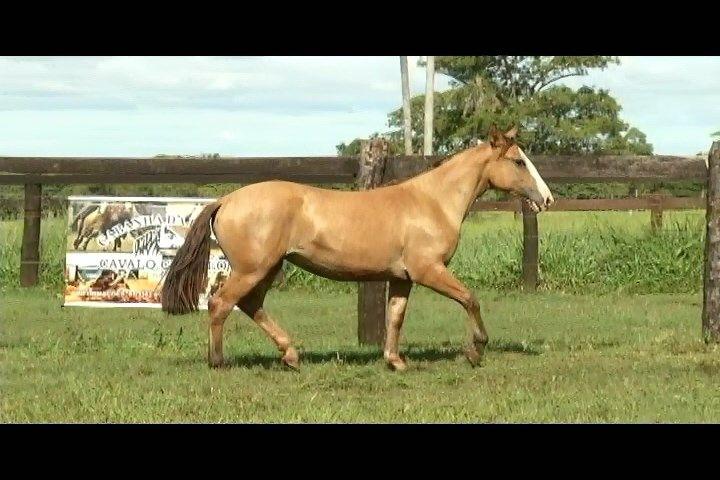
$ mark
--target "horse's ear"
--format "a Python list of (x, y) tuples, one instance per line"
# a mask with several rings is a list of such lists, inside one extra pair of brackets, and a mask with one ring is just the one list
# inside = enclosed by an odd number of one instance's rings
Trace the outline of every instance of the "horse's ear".
[(513, 126), (509, 131), (504, 134), (505, 138), (506, 138), (510, 140), (515, 140), (517, 136), (518, 131), (518, 127), (517, 126)]
[(505, 139), (502, 132), (498, 130), (495, 124), (493, 124), (488, 134), (489, 142), (492, 148), (496, 148), (505, 144)]

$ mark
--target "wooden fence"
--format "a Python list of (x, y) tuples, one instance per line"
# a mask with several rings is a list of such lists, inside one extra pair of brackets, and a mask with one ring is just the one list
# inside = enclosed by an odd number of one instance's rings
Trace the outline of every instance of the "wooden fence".
[[(437, 156), (388, 156), (387, 147), (379, 140), (364, 143), (361, 156), (327, 157), (239, 158), (235, 157), (203, 159), (181, 157), (131, 158), (0, 157), (0, 183), (25, 185), (24, 218), (20, 281), (23, 286), (36, 285), (38, 274), (42, 184), (137, 183), (250, 183), (273, 179), (279, 179), (312, 184), (352, 184), (359, 188), (372, 188), (387, 182), (409, 178), (424, 170), (442, 158)], [(555, 156), (539, 155), (532, 158), (541, 176), (548, 182), (608, 182), (707, 181), (706, 159), (698, 157), (664, 156)], [(652, 226), (660, 226), (663, 210), (697, 208), (705, 208), (704, 199), (653, 196), (645, 198), (623, 199), (558, 200), (552, 210), (651, 210)], [(358, 303), (358, 335), (361, 343), (380, 344), (384, 338), (387, 287), (385, 282), (365, 282), (360, 284)], [(519, 201), (494, 202), (478, 201), (471, 208), (475, 211), (517, 211), (523, 214), (523, 285), (526, 290), (535, 291), (538, 275), (538, 227), (535, 213), (522, 207)]]

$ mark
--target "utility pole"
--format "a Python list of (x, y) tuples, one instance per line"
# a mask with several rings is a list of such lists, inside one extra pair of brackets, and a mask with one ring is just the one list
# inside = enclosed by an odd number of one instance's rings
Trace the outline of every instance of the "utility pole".
[(434, 92), (434, 75), (435, 71), (434, 56), (427, 56), (426, 63), (426, 91), (425, 98), (424, 121), (424, 149), (423, 153), (426, 157), (432, 155), (433, 143), (433, 130), (434, 108), (434, 100), (433, 96)]
[(405, 155), (412, 155), (412, 131), (411, 120), (410, 97), (409, 83), (408, 66), (408, 60), (407, 56), (400, 56), (400, 57), (402, 92), (404, 124), (404, 135)]

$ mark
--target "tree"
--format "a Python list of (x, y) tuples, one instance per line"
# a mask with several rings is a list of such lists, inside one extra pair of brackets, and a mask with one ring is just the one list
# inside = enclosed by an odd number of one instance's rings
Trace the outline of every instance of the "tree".
[[(389, 146), (388, 151), (390, 155), (397, 155), (404, 154), (402, 136), (398, 136), (392, 139), (388, 138), (387, 135), (381, 134), (379, 132), (375, 132), (368, 136), (368, 139), (385, 138), (389, 140)], [(347, 144), (342, 142), (336, 146), (336, 150), (339, 156), (351, 156), (360, 154), (361, 144), (362, 139), (357, 138)]]
[[(451, 78), (449, 90), (434, 94), (434, 127), (433, 152), (446, 156), (467, 147), (474, 138), (483, 139), (493, 123), (504, 128), (513, 124), (520, 125), (519, 142), (529, 154), (568, 154), (585, 153), (650, 155), (653, 150), (644, 133), (619, 118), (621, 107), (608, 91), (585, 86), (575, 89), (559, 83), (564, 78), (586, 75), (590, 69), (603, 69), (620, 62), (616, 57), (602, 56), (436, 56), (435, 71)], [(592, 197), (627, 193), (627, 187), (619, 185), (577, 185), (554, 186), (559, 196)], [(424, 94), (411, 98), (413, 151), (422, 151), (424, 140)], [(390, 131), (380, 134), (389, 140), (392, 151), (401, 152), (404, 137), (402, 129), (402, 108), (388, 114)], [(359, 155), (359, 143), (338, 144), (338, 154)], [(652, 186), (652, 190), (665, 186)]]
[[(435, 95), (435, 129), (434, 150), (442, 154), (448, 154), (468, 146), (472, 138), (482, 138), (493, 123), (504, 127), (518, 123), (521, 127), (520, 141), (530, 153), (622, 153), (651, 154), (652, 150), (643, 133), (619, 119), (620, 106), (610, 95), (608, 91), (584, 86), (576, 90), (555, 82), (566, 77), (585, 75), (590, 68), (606, 68), (610, 63), (619, 63), (615, 57), (532, 57), (510, 56), (458, 57), (441, 56), (435, 59), (436, 71), (451, 77), (451, 89)], [(412, 98), (413, 140), (416, 149), (423, 141), (423, 127), (417, 121), (423, 118), (424, 96)], [(402, 134), (397, 129), (400, 123), (399, 110), (389, 113), (390, 138)]]

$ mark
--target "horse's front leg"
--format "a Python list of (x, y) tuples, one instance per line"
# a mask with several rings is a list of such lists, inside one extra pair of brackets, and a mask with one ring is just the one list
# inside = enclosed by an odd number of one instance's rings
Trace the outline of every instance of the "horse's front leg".
[(461, 304), (467, 312), (467, 325), (469, 333), (469, 344), (465, 351), (466, 356), (473, 366), (479, 365), (484, 354), (485, 347), (488, 341), (488, 335), (481, 317), (479, 304), (472, 292), (451, 274), (443, 263), (434, 263), (427, 267), (417, 269), (417, 277), (410, 273), (414, 281), (454, 300)]
[(407, 367), (405, 359), (399, 355), (399, 338), (404, 319), (409, 295), (412, 285), (410, 280), (398, 280), (389, 281), (388, 306), (387, 316), (388, 320), (384, 356), (387, 363), (390, 368), (397, 371), (404, 371)]

